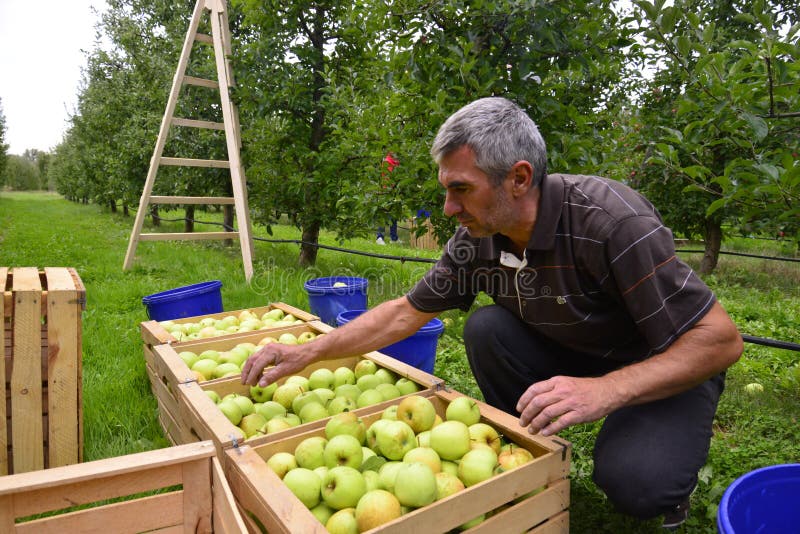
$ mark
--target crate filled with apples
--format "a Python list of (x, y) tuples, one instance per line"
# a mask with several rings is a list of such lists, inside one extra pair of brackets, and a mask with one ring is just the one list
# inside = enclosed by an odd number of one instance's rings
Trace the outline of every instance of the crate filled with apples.
[(242, 366), (249, 356), (262, 345), (272, 343), (303, 344), (331, 330), (331, 327), (318, 321), (312, 321), (301, 325), (290, 326), (267, 331), (252, 332), (235, 338), (223, 337), (192, 341), (181, 344), (163, 344), (150, 347), (145, 345), (145, 354), (146, 370), (151, 384), (151, 388), (159, 403), (159, 419), (162, 427), (173, 443), (185, 443), (189, 437), (185, 435), (185, 428), (181, 427), (177, 392), (180, 385), (195, 382), (218, 381), (227, 378), (239, 379)]
[(161, 344), (178, 344), (199, 339), (204, 339), (245, 334), (250, 332), (268, 330), (319, 320), (319, 317), (285, 303), (277, 302), (263, 306), (163, 321), (150, 320), (141, 323), (140, 328), (144, 344), (150, 347)]
[(263, 444), (250, 443), (227, 451), (226, 473), (240, 508), (259, 520), (270, 533), (379, 532), (391, 533), (468, 531), (473, 532), (522, 532), (568, 532), (570, 444), (560, 439), (531, 435), (518, 425), (517, 418), (453, 391), (432, 388), (365, 412), (345, 412), (328, 418), (323, 426)]
[(388, 406), (393, 400), (424, 390), (442, 382), (436, 377), (380, 353), (373, 352), (365, 355), (335, 359), (314, 363), (295, 375), (284, 378), (266, 387), (242, 385), (240, 375), (208, 381), (191, 381), (178, 384), (179, 398), (177, 418), (183, 427), (177, 432), (187, 440), (210, 439), (222, 450), (245, 441), (264, 442), (276, 439), (285, 433), (324, 426), (324, 420), (337, 413), (367, 410), (374, 406)]

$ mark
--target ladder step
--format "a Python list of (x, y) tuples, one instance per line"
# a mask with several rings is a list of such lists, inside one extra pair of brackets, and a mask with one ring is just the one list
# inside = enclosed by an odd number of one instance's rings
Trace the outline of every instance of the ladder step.
[(176, 126), (192, 127), (204, 129), (223, 130), (225, 127), (224, 123), (209, 121), (189, 119), (183, 118), (173, 117), (171, 123)]
[(207, 87), (217, 89), (219, 88), (219, 84), (217, 81), (190, 76), (184, 76), (183, 80), (185, 84), (192, 85)]
[(212, 36), (207, 34), (197, 33), (195, 36), (195, 41), (196, 41), (209, 44), (213, 44)]
[(221, 168), (230, 168), (230, 162), (226, 160), (210, 160), (185, 158), (161, 157), (159, 162), (163, 165), (198, 167)]
[(189, 233), (146, 233), (140, 234), (139, 239), (142, 241), (156, 241), (179, 240), (211, 240), (234, 239), (238, 239), (240, 232), (191, 232)]
[(201, 197), (179, 196), (151, 196), (149, 202), (151, 204), (207, 204), (230, 205), (235, 205), (235, 199), (231, 197)]

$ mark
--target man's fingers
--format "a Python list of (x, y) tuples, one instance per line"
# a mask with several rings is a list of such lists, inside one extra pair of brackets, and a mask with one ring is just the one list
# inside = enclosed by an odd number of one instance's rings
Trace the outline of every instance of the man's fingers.
[(528, 387), (528, 388), (522, 395), (518, 401), (516, 408), (518, 412), (522, 412), (531, 402), (537, 395), (551, 391), (554, 387), (550, 380), (537, 382)]

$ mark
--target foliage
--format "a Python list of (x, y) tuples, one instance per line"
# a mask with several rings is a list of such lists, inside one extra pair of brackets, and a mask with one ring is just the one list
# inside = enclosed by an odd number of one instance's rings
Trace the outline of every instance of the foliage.
[(2, 101), (0, 98), (0, 187), (2, 187), (4, 183), (5, 170), (7, 159), (8, 146), (5, 142), (6, 130), (7, 130), (6, 121), (2, 106)]
[(5, 183), (9, 189), (20, 191), (26, 191), (43, 189), (44, 184), (38, 168), (35, 162), (25, 157), (12, 154), (8, 156), (3, 178), (0, 182)]
[(725, 4), (695, 0), (682, 0), (669, 7), (659, 0), (654, 2), (636, 1), (647, 24), (642, 34), (654, 51), (654, 63), (659, 70), (650, 85), (650, 92), (642, 96), (642, 111), (631, 115), (640, 148), (645, 152), (635, 183), (659, 206), (669, 225), (688, 236), (704, 235), (707, 247), (712, 240), (709, 228), (721, 233), (721, 223), (730, 218), (747, 231), (764, 231), (773, 235), (780, 230), (795, 236), (800, 230), (798, 201), (800, 197), (800, 136), (795, 125), (800, 104), (797, 88), (800, 83), (800, 48), (795, 43), (799, 26), (786, 29), (783, 25), (798, 22), (797, 12), (779, 2), (733, 2)]

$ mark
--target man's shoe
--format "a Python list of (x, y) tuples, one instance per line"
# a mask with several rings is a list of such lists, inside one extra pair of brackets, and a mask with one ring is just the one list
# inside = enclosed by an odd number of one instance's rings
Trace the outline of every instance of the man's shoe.
[(664, 517), (662, 525), (663, 528), (672, 531), (677, 530), (679, 526), (685, 522), (688, 516), (690, 505), (689, 499), (688, 498), (683, 502), (664, 513)]
[(396, 240), (392, 240), (389, 242), (393, 245), (401, 245), (402, 243), (400, 239), (394, 239)]
[(386, 244), (381, 236), (376, 239), (376, 244), (380, 245), (384, 245)]

